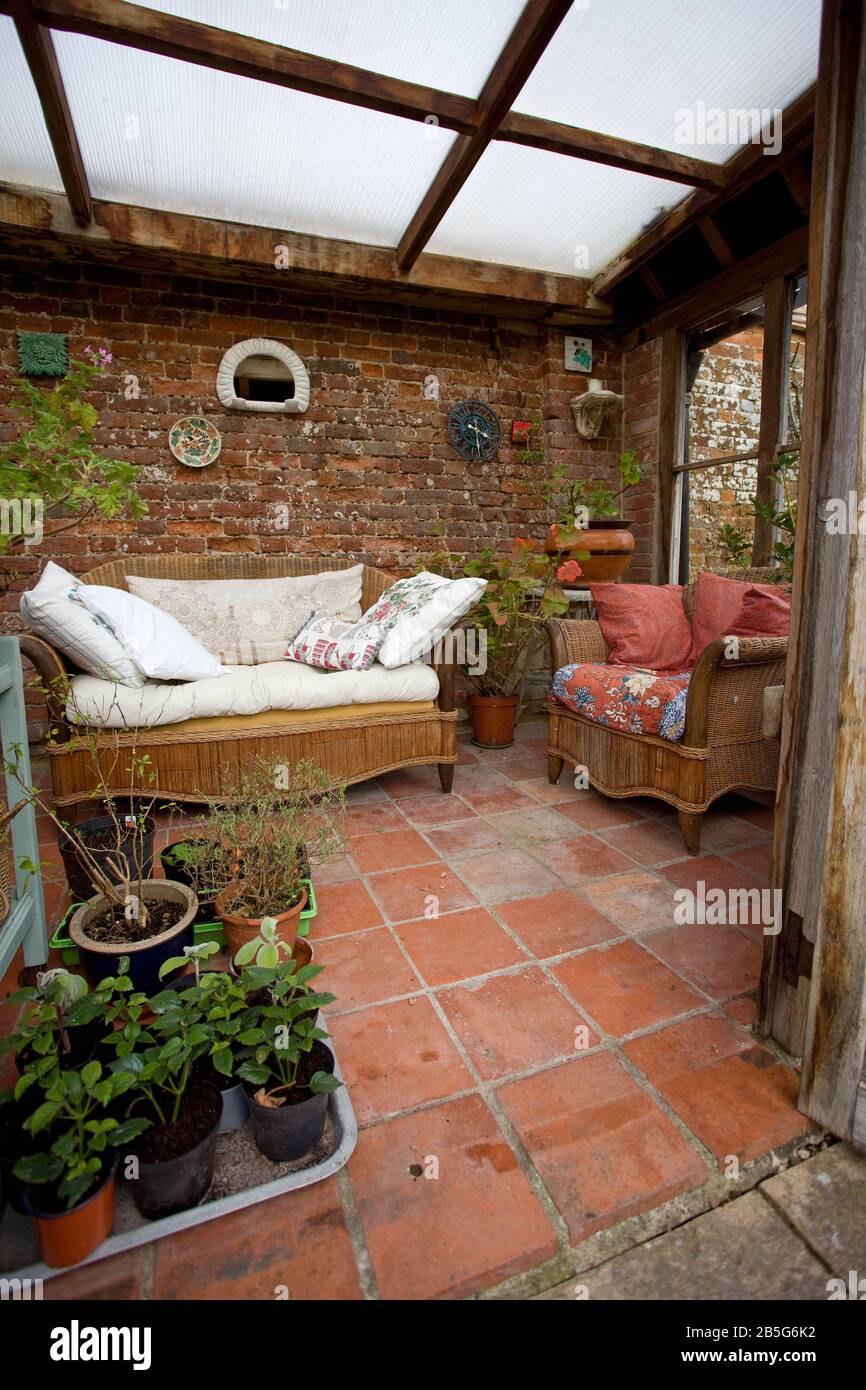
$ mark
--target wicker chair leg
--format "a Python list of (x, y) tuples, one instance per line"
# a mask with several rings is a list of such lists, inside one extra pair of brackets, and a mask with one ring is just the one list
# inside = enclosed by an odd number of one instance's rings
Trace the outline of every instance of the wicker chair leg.
[(686, 812), (681, 810), (678, 813), (678, 824), (687, 850), (690, 855), (695, 855), (699, 854), (702, 819), (702, 814)]
[(454, 774), (454, 764), (450, 763), (438, 763), (438, 770), (441, 788), (444, 793), (450, 793), (452, 790)]
[(560, 757), (548, 753), (547, 761), (548, 765), (548, 779), (551, 784), (555, 785), (558, 781), (564, 765), (564, 760)]

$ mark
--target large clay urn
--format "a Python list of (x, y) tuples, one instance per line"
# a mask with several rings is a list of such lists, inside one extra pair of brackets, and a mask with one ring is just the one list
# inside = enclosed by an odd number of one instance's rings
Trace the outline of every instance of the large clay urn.
[[(560, 535), (553, 527), (549, 532), (544, 546), (547, 553), (561, 555), (564, 560), (578, 555), (582, 573), (579, 582), (609, 582), (619, 577), (631, 564), (636, 542), (624, 518), (593, 519), (587, 528), (574, 532), (567, 532), (565, 528), (559, 528)], [(566, 535), (576, 537), (564, 543)]]

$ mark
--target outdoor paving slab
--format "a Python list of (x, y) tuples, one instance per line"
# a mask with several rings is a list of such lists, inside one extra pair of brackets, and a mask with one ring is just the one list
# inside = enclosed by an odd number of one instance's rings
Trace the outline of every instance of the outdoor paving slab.
[(340, 1057), (345, 1084), (349, 1088), (356, 1115), (360, 1124), (473, 1088), (475, 1083), (428, 998), (420, 994), (413, 999), (373, 1006), (351, 1014), (329, 1018), (328, 1027)]
[(488, 1080), (499, 1078), (556, 1060), (572, 1057), (578, 1045), (596, 1045), (598, 1038), (572, 1006), (536, 966), (512, 974), (492, 977), (480, 983), (443, 990), (437, 997), (447, 1016), (481, 1076)]
[(771, 1178), (761, 1186), (761, 1190), (838, 1276), (846, 1278), (851, 1269), (866, 1277), (866, 1154), (858, 1153), (846, 1144), (840, 1143)]
[(475, 908), (403, 924), (395, 929), (417, 970), (426, 983), (433, 988), (509, 967), (527, 961), (527, 953), (521, 949), (485, 909)]
[(705, 999), (654, 958), (634, 940), (627, 939), (608, 947), (604, 946), (558, 963), (551, 968), (574, 1000), (609, 1034), (620, 1037), (677, 1017), (705, 1004)]
[(387, 928), (382, 927), (363, 933), (333, 937), (316, 945), (315, 963), (325, 967), (325, 973), (318, 982), (321, 988), (336, 995), (336, 1003), (329, 1008), (328, 1013), (338, 1013), (416, 991), (420, 988), (419, 981)]
[(729, 1155), (747, 1161), (814, 1130), (816, 1126), (796, 1109), (799, 1084), (796, 1074), (719, 1013), (692, 1018), (624, 1044), (624, 1051), (688, 1126), (723, 1163)]
[(603, 912), (617, 922), (631, 935), (645, 930), (674, 925), (674, 888), (667, 880), (649, 872), (633, 870), (589, 885), (586, 890), (588, 898)]
[(153, 1296), (158, 1299), (251, 1299), (274, 1300), (283, 1288), (291, 1301), (356, 1300), (363, 1296), (335, 1177), (177, 1233), (156, 1243)]
[(679, 926), (653, 933), (647, 944), (652, 951), (696, 986), (717, 1000), (741, 994), (758, 986), (762, 959), (762, 949), (758, 940), (746, 936), (735, 927), (693, 924)]
[(650, 1097), (638, 1086), (612, 1054), (600, 1052), (501, 1086), (496, 1093), (556, 1205), (566, 1221), (574, 1244), (602, 1228), (655, 1206), (706, 1180), (709, 1166)]
[(348, 1168), (380, 1295), (385, 1299), (454, 1299), (479, 1291), (556, 1255), (556, 1232), (482, 1098), (473, 1095), (391, 1120), (362, 1131)]
[(390, 922), (414, 921), (433, 909), (441, 913), (477, 905), (477, 897), (446, 864), (440, 862), (370, 875), (367, 880), (371, 892)]
[(502, 919), (538, 958), (551, 957), (621, 937), (621, 930), (594, 907), (584, 895), (568, 888), (503, 904), (497, 910)]
[[(542, 1299), (575, 1298), (575, 1284), (586, 1287), (590, 1300), (715, 1301), (826, 1300), (828, 1274), (822, 1265), (758, 1192), (751, 1192), (674, 1230), (622, 1254), (597, 1269), (580, 1275), (577, 1280), (543, 1295)], [(682, 1350), (718, 1348), (719, 1344), (687, 1340), (683, 1333)]]

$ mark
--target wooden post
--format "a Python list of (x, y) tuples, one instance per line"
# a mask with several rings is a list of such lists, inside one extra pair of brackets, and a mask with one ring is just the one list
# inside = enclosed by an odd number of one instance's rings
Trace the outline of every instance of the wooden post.
[[(866, 0), (825, 0), (817, 98), (809, 268), (810, 335), (807, 355), (794, 592), (782, 739), (779, 808), (774, 849), (773, 884), (783, 889), (783, 935), (769, 939), (762, 978), (759, 1026), (792, 1052), (805, 1052), (800, 1107), (843, 1138), (854, 1135), (866, 1043), (866, 797), (862, 794), (866, 772), (866, 535), (855, 534), (833, 534), (824, 522), (827, 499), (866, 498), (866, 152)], [(811, 990), (802, 972), (808, 970), (809, 942), (814, 942)]]
[(661, 335), (656, 512), (653, 553), (653, 583), (676, 582), (678, 576), (672, 568), (672, 539), (677, 532), (674, 522), (674, 509), (677, 492), (673, 469), (685, 458), (685, 377), (686, 355), (683, 335), (676, 329), (668, 329)]
[[(786, 438), (791, 316), (793, 307), (793, 281), (785, 277), (778, 277), (764, 285), (763, 295), (765, 312), (756, 498), (760, 502), (775, 503), (776, 484), (769, 470), (776, 459), (778, 447)], [(769, 563), (774, 541), (774, 527), (761, 517), (756, 517), (751, 565), (764, 566)]]

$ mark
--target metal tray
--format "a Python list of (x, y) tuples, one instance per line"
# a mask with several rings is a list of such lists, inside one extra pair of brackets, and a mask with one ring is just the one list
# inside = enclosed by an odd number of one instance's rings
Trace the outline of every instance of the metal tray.
[[(114, 1229), (112, 1235), (79, 1265), (56, 1270), (38, 1261), (38, 1247), (31, 1219), (6, 1208), (0, 1219), (0, 1273), (6, 1278), (14, 1277), (46, 1280), (109, 1257), (294, 1190), (317, 1183), (337, 1173), (348, 1161), (357, 1143), (357, 1123), (346, 1085), (330, 1094), (324, 1136), (317, 1149), (303, 1159), (288, 1164), (274, 1164), (260, 1154), (254, 1142), (248, 1120), (235, 1131), (218, 1137), (214, 1182), (199, 1206), (151, 1222), (139, 1214), (125, 1183), (121, 1179), (117, 1184)], [(341, 1078), (338, 1059), (334, 1073)]]

